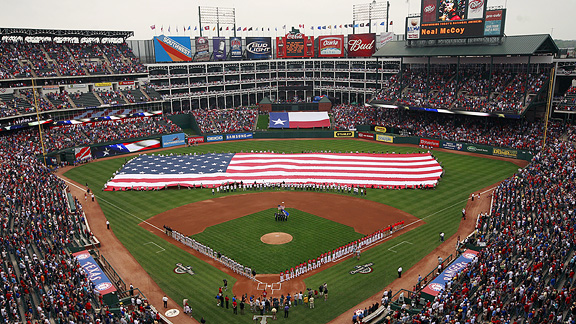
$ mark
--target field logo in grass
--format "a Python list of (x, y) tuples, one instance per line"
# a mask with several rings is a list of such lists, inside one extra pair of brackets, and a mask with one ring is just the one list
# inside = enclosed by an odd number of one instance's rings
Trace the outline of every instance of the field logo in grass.
[(191, 266), (184, 266), (180, 263), (177, 263), (174, 272), (178, 274), (183, 274), (187, 273), (191, 275), (193, 275), (195, 274)]
[(372, 267), (374, 264), (375, 263), (371, 262), (363, 265), (356, 265), (353, 270), (349, 272), (352, 275), (357, 274), (355, 273), (367, 274), (372, 272), (373, 271)]

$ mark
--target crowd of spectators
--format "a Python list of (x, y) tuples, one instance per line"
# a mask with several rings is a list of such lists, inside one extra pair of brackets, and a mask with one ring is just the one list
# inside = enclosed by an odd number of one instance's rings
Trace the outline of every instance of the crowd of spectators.
[(19, 41), (2, 41), (0, 45), (0, 79), (42, 77), (96, 75), (101, 74), (120, 74), (145, 72), (146, 68), (142, 65), (125, 43), (60, 43), (49, 41), (35, 43)]
[(224, 109), (198, 109), (193, 111), (194, 116), (202, 133), (209, 134), (214, 134), (253, 131), (258, 117), (258, 110), (253, 108), (241, 107), (236, 108)]
[(571, 86), (565, 93), (562, 98), (558, 104), (556, 108), (558, 110), (563, 110), (572, 111), (576, 110), (576, 86)]
[(488, 73), (483, 66), (464, 67), (459, 73), (457, 78), (453, 68), (429, 70), (422, 68), (414, 68), (406, 67), (399, 82), (396, 75), (383, 82), (382, 88), (372, 99), (401, 105), (419, 107), (451, 109), (490, 112), (507, 112), (520, 113), (529, 104), (532, 97), (540, 91), (549, 75), (549, 68), (543, 67), (539, 73), (511, 72), (504, 67)]
[(389, 322), (399, 322), (395, 319), (405, 318), (404, 323), (458, 322), (463, 323), (574, 323), (576, 319), (576, 287), (574, 280), (576, 265), (575, 245), (576, 241), (575, 227), (576, 191), (576, 150), (573, 143), (562, 141), (554, 141), (539, 152), (528, 166), (500, 184), (492, 194), (493, 204), (490, 212), (479, 215), (475, 237), (486, 246), (467, 267), (453, 277), (435, 299), (420, 307), (421, 311), (410, 316), (407, 312), (397, 311)]
[[(396, 128), (408, 135), (471, 143), (513, 148), (534, 151), (538, 150), (542, 144), (544, 128), (543, 122), (530, 122), (526, 120), (502, 119), (443, 114), (434, 113), (348, 105), (340, 105), (332, 108), (332, 113), (335, 129), (340, 130), (356, 129), (360, 125), (377, 125)], [(548, 126), (548, 131), (547, 135), (549, 139), (558, 139), (567, 131), (560, 123), (551, 121)]]
[(144, 301), (141, 306), (123, 310), (119, 316), (112, 313), (108, 306), (103, 303), (103, 297), (89, 279), (89, 275), (80, 265), (70, 252), (68, 247), (80, 247), (92, 237), (85, 225), (82, 203), (73, 197), (74, 211), (69, 207), (66, 184), (54, 175), (32, 155), (38, 151), (32, 144), (35, 136), (30, 130), (0, 136), (0, 209), (2, 210), (0, 244), (0, 280), (4, 289), (0, 301), (0, 320), (4, 323), (125, 323), (137, 320), (143, 323), (152, 323), (157, 316)]

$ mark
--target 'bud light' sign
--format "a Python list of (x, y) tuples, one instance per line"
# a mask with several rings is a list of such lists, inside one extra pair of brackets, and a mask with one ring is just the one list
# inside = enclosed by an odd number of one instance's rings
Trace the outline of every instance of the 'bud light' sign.
[(248, 59), (270, 59), (272, 52), (271, 41), (271, 37), (246, 37), (246, 53)]

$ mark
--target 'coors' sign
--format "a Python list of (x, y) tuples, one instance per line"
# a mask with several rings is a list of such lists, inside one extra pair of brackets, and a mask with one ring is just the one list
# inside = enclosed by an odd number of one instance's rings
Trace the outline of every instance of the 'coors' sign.
[(354, 34), (348, 35), (348, 57), (370, 57), (374, 54), (375, 50), (375, 40), (376, 38), (374, 33), (369, 33), (365, 34)]

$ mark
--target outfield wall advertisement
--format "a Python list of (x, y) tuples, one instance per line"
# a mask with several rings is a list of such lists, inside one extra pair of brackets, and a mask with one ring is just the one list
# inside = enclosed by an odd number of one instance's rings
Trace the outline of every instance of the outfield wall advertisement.
[(191, 42), (189, 37), (170, 37), (162, 35), (161, 36), (155, 37), (153, 41), (154, 43), (155, 56), (156, 62), (174, 62), (191, 61), (192, 57)]
[(183, 133), (179, 133), (177, 134), (165, 135), (161, 137), (162, 143), (162, 147), (170, 147), (182, 145), (185, 145), (185, 134)]
[(225, 141), (234, 140), (251, 139), (253, 138), (253, 134), (251, 133), (238, 133), (236, 134), (228, 134), (227, 133)]

